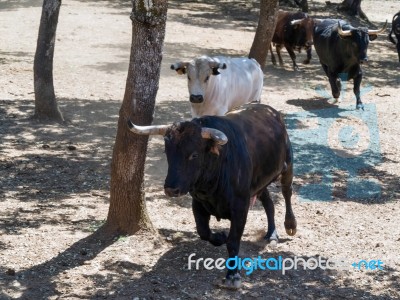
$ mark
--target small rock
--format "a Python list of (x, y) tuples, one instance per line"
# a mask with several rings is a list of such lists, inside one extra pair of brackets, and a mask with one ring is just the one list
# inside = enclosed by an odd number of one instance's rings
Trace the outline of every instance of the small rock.
[(47, 149), (50, 148), (50, 145), (46, 144), (43, 144), (42, 147), (43, 149)]
[(77, 147), (73, 145), (68, 145), (67, 148), (68, 150), (73, 151), (77, 149)]

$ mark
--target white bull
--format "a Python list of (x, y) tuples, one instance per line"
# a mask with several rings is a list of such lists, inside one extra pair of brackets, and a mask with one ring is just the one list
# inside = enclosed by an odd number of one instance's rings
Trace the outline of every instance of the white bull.
[(179, 74), (187, 74), (192, 116), (197, 117), (205, 115), (223, 115), (233, 108), (252, 101), (260, 101), (260, 98), (263, 86), (263, 73), (260, 66), (256, 60), (243, 57), (239, 58), (231, 58), (219, 56), (215, 57), (201, 56), (189, 62), (179, 62), (171, 65), (171, 69), (175, 70)]

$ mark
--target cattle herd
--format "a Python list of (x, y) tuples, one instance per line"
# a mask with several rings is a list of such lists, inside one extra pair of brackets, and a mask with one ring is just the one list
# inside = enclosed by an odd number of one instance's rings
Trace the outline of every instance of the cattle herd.
[[(201, 239), (205, 240), (216, 246), (226, 244), (229, 258), (238, 257), (241, 238), (243, 233), (250, 205), (257, 199), (261, 201), (267, 216), (267, 232), (264, 239), (276, 243), (278, 239), (274, 217), (274, 205), (267, 188), (273, 182), (279, 179), (286, 206), (286, 211), (284, 224), (287, 234), (295, 235), (297, 225), (291, 204), (293, 173), (293, 156), (291, 144), (282, 118), (278, 112), (270, 106), (259, 103), (263, 84), (263, 73), (258, 63), (252, 59), (202, 56), (191, 61), (174, 63), (171, 68), (179, 74), (187, 74), (191, 112), (194, 119), (175, 123), (171, 125), (145, 126), (138, 126), (128, 121), (129, 129), (136, 134), (147, 135), (160, 135), (164, 137), (168, 171), (164, 186), (165, 194), (170, 197), (178, 197), (189, 193), (192, 198), (192, 208), (198, 233)], [(362, 78), (361, 64), (367, 61), (367, 45), (386, 29), (386, 24), (379, 30), (353, 26), (346, 21), (335, 19), (313, 19), (302, 13), (291, 13), (279, 11), (277, 27), (273, 39), (281, 65), (280, 50), (282, 46), (286, 48), (293, 62), (293, 67), (297, 69), (295, 50), (307, 49), (307, 64), (311, 58), (311, 48), (313, 44), (323, 69), (328, 78), (335, 102), (339, 100), (341, 81), (353, 79), (357, 109), (364, 109), (360, 96), (360, 86)], [(230, 220), (230, 229), (228, 235), (224, 232), (212, 232), (209, 226), (210, 216)], [(400, 62), (400, 11), (393, 18), (389, 39), (396, 44), (392, 32), (396, 38)], [(234, 287), (240, 286), (239, 269), (232, 267), (227, 271), (225, 284)]]

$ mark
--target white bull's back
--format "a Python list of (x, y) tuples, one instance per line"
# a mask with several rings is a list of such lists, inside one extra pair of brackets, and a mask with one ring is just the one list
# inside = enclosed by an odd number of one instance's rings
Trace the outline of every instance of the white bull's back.
[(263, 84), (263, 73), (258, 62), (253, 59), (243, 57), (239, 58), (230, 58), (218, 56), (211, 58), (227, 65), (226, 69), (219, 69), (220, 74), (215, 76), (211, 76), (204, 95), (204, 102), (199, 104), (192, 103), (192, 113), (193, 117), (198, 117), (204, 115), (223, 115), (233, 108), (249, 102), (260, 100)]

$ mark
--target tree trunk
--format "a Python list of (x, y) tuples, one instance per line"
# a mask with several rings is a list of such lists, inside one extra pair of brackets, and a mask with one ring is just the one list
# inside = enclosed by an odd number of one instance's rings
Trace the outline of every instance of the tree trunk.
[(307, 14), (308, 10), (308, 0), (295, 0), (296, 4), (301, 8), (302, 12), (306, 12)]
[(59, 109), (55, 96), (53, 80), (53, 63), (55, 40), (59, 13), (61, 4), (61, 0), (44, 0), (43, 3), (36, 50), (34, 61), (34, 81), (35, 103), (35, 117), (42, 120), (54, 120), (59, 122), (63, 122), (63, 117)]
[(349, 15), (354, 16), (358, 15), (362, 18), (366, 20), (368, 20), (368, 19), (364, 12), (362, 11), (361, 6), (361, 1), (363, 0), (344, 0), (339, 6), (339, 10), (346, 11)]
[(275, 29), (279, 4), (279, 0), (260, 0), (260, 14), (258, 24), (253, 43), (250, 50), (249, 57), (256, 59), (263, 69), (265, 68), (267, 55), (268, 51)]
[(127, 122), (129, 118), (136, 124), (143, 125), (150, 125), (152, 121), (160, 74), (164, 38), (167, 14), (167, 0), (155, 0), (151, 2), (140, 0), (132, 0), (133, 6), (131, 15), (132, 25), (132, 39), (130, 61), (123, 102), (120, 110), (116, 140), (114, 145), (111, 169), (110, 204), (106, 225), (110, 231), (122, 234), (135, 234), (139, 229), (154, 230), (146, 209), (144, 189), (144, 168), (147, 149), (148, 137), (134, 134), (128, 130)]

